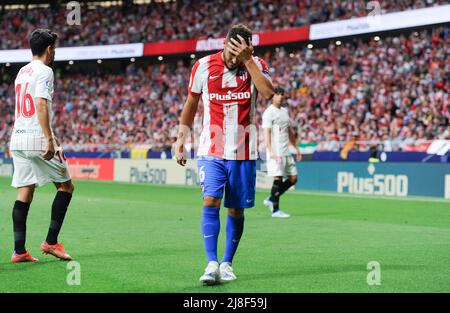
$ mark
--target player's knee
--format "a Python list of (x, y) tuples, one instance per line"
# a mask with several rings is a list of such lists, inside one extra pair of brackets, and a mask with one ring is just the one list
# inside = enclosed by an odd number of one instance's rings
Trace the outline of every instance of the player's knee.
[(73, 193), (75, 189), (75, 185), (71, 182), (73, 181), (68, 181), (70, 182), (63, 183), (58, 186), (58, 191), (61, 191), (66, 192), (71, 194)]
[(75, 185), (71, 182), (69, 187), (69, 191), (68, 192), (72, 194), (73, 194), (73, 193), (75, 189)]
[(289, 179), (290, 181), (293, 185), (297, 183), (297, 176), (291, 176)]
[(221, 199), (212, 197), (205, 197), (203, 200), (203, 206), (214, 207), (220, 207), (220, 203)]
[(242, 218), (244, 215), (244, 209), (240, 209), (228, 208), (228, 215), (232, 216), (234, 218)]
[(21, 202), (27, 203), (31, 203), (33, 199), (33, 193), (26, 195), (18, 195), (17, 199), (15, 199)]
[(19, 188), (16, 201), (17, 200), (26, 203), (31, 203), (33, 199), (35, 188), (35, 186), (29, 186), (24, 188)]

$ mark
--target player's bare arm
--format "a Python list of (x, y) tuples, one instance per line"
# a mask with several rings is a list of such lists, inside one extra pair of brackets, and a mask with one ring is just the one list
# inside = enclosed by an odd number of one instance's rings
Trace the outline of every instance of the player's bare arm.
[(297, 145), (297, 135), (293, 128), (291, 127), (288, 128), (289, 132), (289, 135), (290, 143), (295, 147), (297, 156), (297, 160), (299, 161), (302, 159), (302, 155), (300, 150)]
[(196, 113), (197, 112), (200, 95), (195, 95), (189, 94), (183, 108), (181, 117), (180, 126), (177, 138), (175, 149), (175, 154), (177, 162), (180, 166), (185, 166), (186, 162), (184, 151), (184, 145), (188, 136), (189, 136)]
[(240, 43), (232, 37), (228, 43), (228, 46), (232, 55), (236, 57), (237, 61), (245, 65), (259, 93), (267, 100), (271, 99), (274, 94), (274, 88), (272, 82), (264, 75), (255, 62), (252, 57), (254, 49), (252, 45), (248, 45), (242, 36), (237, 35), (241, 42)]
[(270, 155), (268, 157), (271, 159), (277, 159), (277, 156), (275, 151), (273, 150), (271, 137), (272, 133), (272, 129), (270, 128), (264, 128), (264, 133), (266, 144), (267, 150), (270, 151)]
[(43, 156), (44, 159), (48, 161), (54, 157), (55, 151), (50, 125), (50, 122), (48, 109), (47, 100), (43, 98), (36, 98), (36, 102), (38, 118), (41, 127), (44, 135), (47, 141), (47, 148)]

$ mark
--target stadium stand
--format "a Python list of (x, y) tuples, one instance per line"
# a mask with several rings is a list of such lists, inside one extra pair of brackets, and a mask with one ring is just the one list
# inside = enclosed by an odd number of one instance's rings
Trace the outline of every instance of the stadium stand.
[[(32, 8), (25, 10), (0, 10), (0, 49), (11, 49), (28, 48), (27, 36), (35, 27), (50, 28), (60, 34), (60, 46), (77, 46), (162, 41), (198, 38), (219, 37), (224, 35), (229, 25), (244, 21), (256, 32), (284, 29), (311, 24), (363, 16), (367, 15), (366, 0), (345, 0), (341, 1), (323, 0), (291, 0), (209, 1), (186, 0), (182, 1), (156, 2), (140, 5), (103, 7), (83, 5), (83, 27), (66, 25), (65, 20), (66, 9), (64, 5), (45, 8)], [(444, 0), (402, 0), (398, 1), (380, 1), (380, 13), (394, 12), (433, 6), (448, 3)]]
[[(374, 40), (353, 39), (337, 47), (334, 42), (323, 48), (289, 50), (282, 47), (266, 51), (262, 56), (268, 63), (274, 82), (283, 85), (288, 91), (288, 101), (301, 141), (319, 143), (318, 150), (337, 150), (341, 143), (353, 140), (366, 142), (355, 147), (360, 150), (370, 149), (370, 142), (385, 141), (387, 149), (408, 151), (425, 144), (425, 149), (431, 139), (450, 139), (450, 103), (448, 95), (450, 90), (448, 55), (450, 44), (449, 28), (441, 27), (429, 30)], [(80, 145), (85, 149), (106, 149), (111, 145), (146, 143), (154, 150), (169, 150), (176, 135), (176, 127), (187, 91), (187, 87), (191, 66), (190, 62), (175, 62), (152, 64), (144, 67), (131, 63), (125, 70), (114, 73), (100, 66), (97, 71), (87, 74), (57, 71), (56, 76), (54, 105), (56, 133), (63, 143), (73, 149)], [(14, 104), (13, 76), (2, 68), (0, 90), (0, 98), (5, 100), (0, 107), (0, 114), (3, 118), (0, 123), (0, 146), (7, 146), (13, 122)], [(261, 114), (268, 103), (260, 99), (257, 114), (257, 123), (261, 124)], [(199, 112), (196, 125), (201, 121)]]

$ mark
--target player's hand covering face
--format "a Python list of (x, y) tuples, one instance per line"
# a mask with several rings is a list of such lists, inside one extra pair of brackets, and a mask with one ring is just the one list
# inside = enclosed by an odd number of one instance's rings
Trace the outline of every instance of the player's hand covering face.
[(233, 69), (246, 62), (251, 58), (254, 51), (254, 49), (251, 43), (251, 39), (249, 38), (250, 45), (248, 45), (242, 36), (238, 35), (236, 36), (240, 39), (240, 43), (236, 39), (232, 38), (227, 43), (227, 48), (231, 56), (230, 60), (229, 60), (231, 64), (226, 64)]

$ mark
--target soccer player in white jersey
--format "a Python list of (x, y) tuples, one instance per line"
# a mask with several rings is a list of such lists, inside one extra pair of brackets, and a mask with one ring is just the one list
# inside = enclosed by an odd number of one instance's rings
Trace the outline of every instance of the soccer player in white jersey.
[[(186, 162), (184, 154), (184, 145), (190, 131), (201, 97), (204, 105), (203, 127), (198, 150), (199, 159), (197, 163), (203, 199), (203, 214), (201, 224), (204, 245), (208, 264), (199, 281), (205, 284), (213, 284), (223, 281), (231, 281), (237, 279), (231, 266), (244, 229), (244, 210), (254, 206), (256, 175), (256, 161), (257, 156), (256, 139), (256, 129), (254, 119), (256, 101), (258, 94), (269, 100), (273, 95), (273, 87), (266, 63), (260, 58), (253, 55), (253, 48), (251, 44), (252, 32), (245, 25), (239, 24), (231, 28), (224, 42), (224, 50), (207, 56), (197, 61), (193, 67), (188, 90), (189, 94), (183, 109), (176, 148), (176, 157), (179, 164), (184, 166)], [(224, 197), (224, 205), (228, 210), (225, 252), (220, 264), (217, 255), (217, 245), (220, 228), (219, 208)]]
[[(277, 218), (287, 218), (291, 216), (279, 209), (279, 200), (282, 194), (297, 182), (297, 175), (296, 162), (293, 156), (289, 150), (289, 143), (295, 147), (297, 154), (297, 159), (301, 160), (301, 154), (296, 144), (296, 138), (295, 134), (291, 128), (288, 110), (286, 107), (283, 107), (285, 90), (280, 87), (276, 87), (274, 96), (272, 100), (272, 104), (267, 108), (263, 114), (262, 123), (266, 145), (267, 165), (268, 176), (274, 176), (274, 180), (270, 196), (264, 200), (264, 204), (271, 209), (272, 217)], [(287, 179), (283, 181), (283, 176), (287, 176)]]
[(15, 121), (10, 143), (10, 149), (14, 165), (14, 171), (12, 184), (18, 191), (12, 214), (14, 235), (14, 252), (11, 259), (12, 262), (35, 262), (39, 260), (31, 256), (25, 247), (27, 215), (32, 201), (35, 188), (50, 182), (54, 183), (57, 191), (52, 205), (50, 225), (46, 239), (40, 246), (40, 250), (45, 254), (50, 254), (62, 260), (72, 260), (57, 239), (68, 207), (71, 200), (74, 189), (63, 152), (54, 136), (51, 126), (52, 114), (52, 99), (54, 79), (53, 70), (49, 65), (53, 64), (55, 53), (55, 46), (58, 35), (46, 29), (37, 29), (32, 32), (29, 41), (33, 57), (31, 62), (20, 69), (15, 80)]

